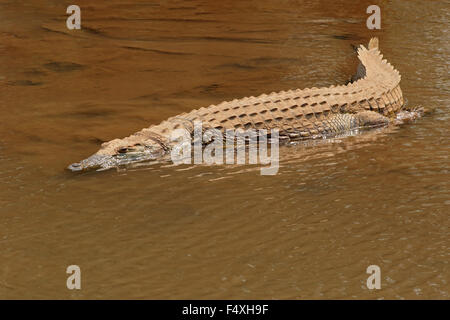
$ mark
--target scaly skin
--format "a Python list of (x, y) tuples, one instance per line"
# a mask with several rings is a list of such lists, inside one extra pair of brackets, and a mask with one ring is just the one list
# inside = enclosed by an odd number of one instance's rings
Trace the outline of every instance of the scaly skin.
[(161, 159), (169, 153), (173, 143), (170, 138), (173, 131), (182, 127), (193, 133), (193, 123), (199, 120), (204, 128), (214, 128), (224, 132), (228, 129), (267, 129), (265, 130), (278, 129), (280, 136), (292, 139), (307, 139), (337, 135), (356, 128), (387, 125), (403, 107), (404, 102), (400, 84), (401, 76), (382, 56), (378, 48), (378, 38), (372, 38), (367, 49), (362, 45), (357, 49), (360, 62), (357, 73), (349, 84), (329, 87), (291, 90), (234, 100), (191, 111), (168, 119), (157, 125), (151, 126), (123, 139), (116, 139), (102, 144), (98, 152), (81, 162), (70, 165), (69, 169), (76, 171), (88, 169), (106, 169), (136, 162)]

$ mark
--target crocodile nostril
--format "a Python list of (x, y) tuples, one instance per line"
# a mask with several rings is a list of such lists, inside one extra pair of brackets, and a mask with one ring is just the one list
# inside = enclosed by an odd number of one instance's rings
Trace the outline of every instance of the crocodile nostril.
[(82, 170), (82, 167), (80, 163), (74, 163), (68, 166), (68, 168), (69, 170), (74, 171), (78, 171)]

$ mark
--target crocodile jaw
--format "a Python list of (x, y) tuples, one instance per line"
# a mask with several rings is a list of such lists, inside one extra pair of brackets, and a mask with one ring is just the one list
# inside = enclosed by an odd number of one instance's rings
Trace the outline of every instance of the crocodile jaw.
[(162, 148), (146, 147), (138, 151), (135, 150), (123, 152), (118, 152), (112, 155), (99, 152), (77, 163), (73, 163), (66, 168), (74, 172), (79, 171), (84, 171), (93, 170), (102, 171), (121, 166), (124, 166), (133, 163), (152, 161), (160, 159), (165, 155), (166, 151)]
[(95, 154), (77, 163), (73, 163), (66, 168), (74, 172), (76, 171), (80, 171), (92, 169), (98, 169), (96, 170), (107, 169), (115, 166), (115, 160), (113, 156)]

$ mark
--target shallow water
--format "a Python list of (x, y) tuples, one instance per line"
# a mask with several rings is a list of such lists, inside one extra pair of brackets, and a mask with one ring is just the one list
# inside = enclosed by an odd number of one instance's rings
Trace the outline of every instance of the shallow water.
[[(0, 80), (1, 86), (0, 173), (0, 298), (220, 298), (290, 298), (385, 298), (449, 298), (449, 148), (449, 7), (443, 2), (402, 1), (382, 2), (382, 31), (372, 31), (365, 28), (366, 8), (369, 4), (289, 1), (269, 1), (224, 3), (201, 1), (171, 1), (143, 5), (137, 1), (77, 2), (82, 11), (82, 30), (69, 31), (65, 26), (66, 7), (57, 1), (1, 1), (0, 6)], [(351, 44), (365, 43), (373, 35), (379, 36), (382, 53), (402, 73), (402, 89), (409, 104), (427, 107), (432, 112), (414, 123), (392, 130), (339, 139), (313, 146), (300, 145), (280, 148), (281, 162), (278, 175), (261, 177), (258, 166), (183, 166), (157, 165), (126, 170), (73, 174), (64, 167), (97, 151), (101, 142), (127, 135), (179, 113), (220, 101), (281, 90), (345, 83), (357, 65)], [(66, 267), (75, 263), (82, 269), (82, 290), (69, 291), (66, 287)], [(369, 291), (366, 286), (366, 268), (373, 263), (381, 268), (382, 290)]]

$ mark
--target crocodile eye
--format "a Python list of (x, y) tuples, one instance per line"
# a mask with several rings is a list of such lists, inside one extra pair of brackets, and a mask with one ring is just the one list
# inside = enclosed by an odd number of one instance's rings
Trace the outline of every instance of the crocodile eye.
[(129, 150), (128, 149), (127, 147), (122, 147), (124, 148), (120, 148), (118, 151), (118, 153), (125, 153)]

